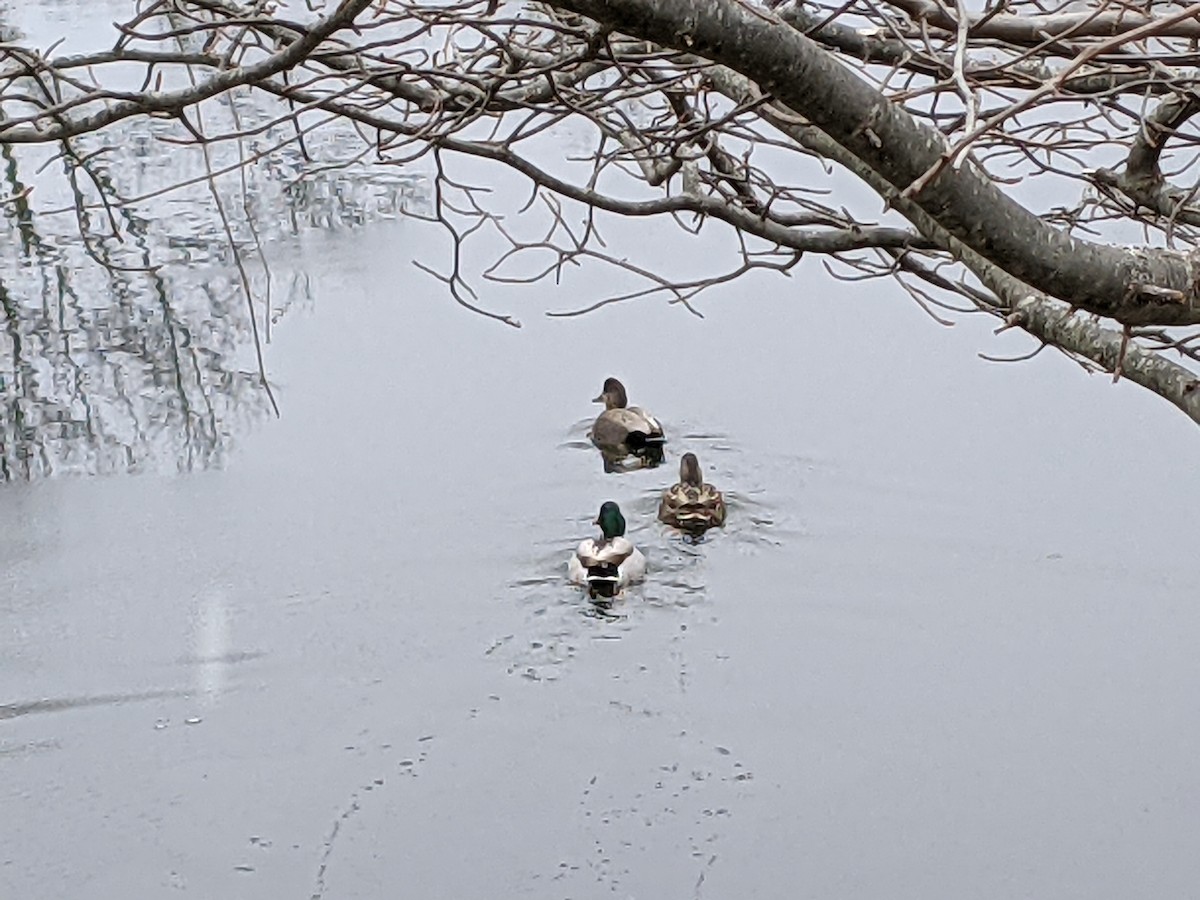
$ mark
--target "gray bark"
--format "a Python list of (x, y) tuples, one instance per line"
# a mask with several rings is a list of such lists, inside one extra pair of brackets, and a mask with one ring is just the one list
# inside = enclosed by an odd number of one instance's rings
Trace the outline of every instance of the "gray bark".
[(810, 121), (901, 193), (936, 166), (942, 168), (912, 199), (919, 208), (964, 245), (1015, 278), (1073, 306), (1128, 324), (1182, 325), (1200, 323), (1200, 300), (1194, 261), (1190, 255), (1170, 250), (1131, 249), (1080, 240), (1051, 226), (1009, 197), (969, 159), (956, 168), (943, 162), (948, 147), (942, 135), (890, 101), (814, 42), (769, 11), (733, 0), (712, 0), (700, 5), (691, 0), (552, 0), (551, 5), (604, 22), (631, 36), (688, 51), (739, 71)]
[[(1200, 381), (1189, 369), (1137, 345), (1118, 332), (1082, 317), (991, 264), (946, 231), (911, 200), (903, 198), (876, 173), (814, 127), (799, 126), (773, 113), (769, 106), (760, 107), (761, 116), (799, 144), (846, 167), (884, 197), (931, 242), (971, 269), (994, 294), (996, 312), (1003, 315), (1009, 325), (1019, 327), (1044, 343), (1088, 360), (1108, 372), (1118, 374), (1163, 397), (1200, 424)], [(753, 100), (758, 92), (745, 77), (724, 67), (713, 67), (707, 72), (717, 90), (737, 102), (744, 103)]]

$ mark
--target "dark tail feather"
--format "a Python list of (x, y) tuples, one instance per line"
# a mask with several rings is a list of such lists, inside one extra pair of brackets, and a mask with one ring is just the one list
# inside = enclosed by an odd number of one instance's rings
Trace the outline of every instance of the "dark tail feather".
[(666, 439), (664, 435), (649, 435), (639, 432), (630, 432), (625, 441), (627, 448), (635, 455), (642, 458), (651, 463), (662, 463), (664, 455), (664, 446)]
[(619, 580), (618, 566), (610, 564), (599, 564), (588, 567), (587, 581), (589, 593), (592, 598), (600, 597), (606, 599), (612, 599), (618, 590)]

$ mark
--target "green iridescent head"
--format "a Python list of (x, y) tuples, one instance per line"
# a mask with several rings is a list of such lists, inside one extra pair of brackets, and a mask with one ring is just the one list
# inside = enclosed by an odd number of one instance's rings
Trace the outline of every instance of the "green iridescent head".
[(625, 535), (626, 523), (617, 503), (611, 501), (607, 501), (602, 504), (596, 522), (601, 528), (606, 540), (610, 540), (615, 537)]

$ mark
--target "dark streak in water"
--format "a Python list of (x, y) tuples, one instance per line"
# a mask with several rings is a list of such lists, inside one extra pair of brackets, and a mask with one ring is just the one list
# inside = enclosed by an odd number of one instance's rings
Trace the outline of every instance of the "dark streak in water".
[(32, 714), (57, 712), (82, 708), (102, 706), (114, 706), (132, 702), (164, 698), (189, 696), (189, 692), (178, 690), (157, 690), (136, 693), (96, 695), (79, 697), (49, 698), (38, 700), (0, 704), (0, 720), (13, 719)]
[(263, 651), (232, 651), (227, 653), (202, 656), (189, 656), (178, 659), (178, 663), (182, 665), (195, 665), (219, 663), (234, 664), (245, 662), (260, 658), (267, 654)]
[(23, 756), (28, 756), (38, 753), (48, 752), (61, 749), (61, 743), (57, 740), (41, 740), (6, 746), (0, 745), (0, 758), (13, 758)]

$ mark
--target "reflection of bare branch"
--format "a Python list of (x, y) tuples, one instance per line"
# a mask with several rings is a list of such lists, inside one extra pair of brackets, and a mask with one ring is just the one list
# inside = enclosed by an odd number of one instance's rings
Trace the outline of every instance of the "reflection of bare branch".
[[(275, 414), (279, 416), (279, 407), (270, 385), (266, 370), (250, 278), (235, 239), (230, 222), (223, 205), (213, 172), (213, 164), (209, 142), (204, 133), (202, 110), (194, 123), (185, 113), (179, 116), (180, 121), (201, 147), (206, 182), (213, 205), (219, 219), (238, 273), (248, 312), (248, 318), (261, 384)], [(197, 84), (194, 69), (188, 65), (187, 72), (189, 81), (193, 86)], [(245, 192), (244, 171), (244, 162), (239, 151), (239, 170), (243, 178), (243, 197)], [(248, 222), (257, 244), (258, 234), (253, 224), (253, 220), (249, 217)], [(237, 120), (235, 111), (233, 115), (236, 124)]]

